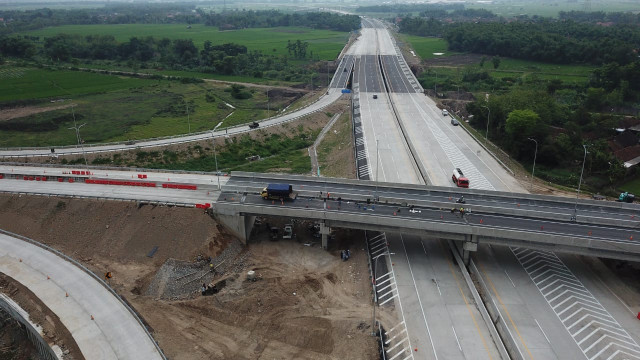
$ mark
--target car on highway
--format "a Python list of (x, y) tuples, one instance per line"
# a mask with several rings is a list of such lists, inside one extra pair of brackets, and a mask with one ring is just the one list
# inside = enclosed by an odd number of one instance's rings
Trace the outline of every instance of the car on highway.
[(451, 118), (451, 125), (456, 126), (460, 125), (459, 124), (458, 120), (454, 118)]
[(377, 99), (378, 98), (377, 94), (374, 94), (373, 97), (373, 99)]
[(443, 116), (447, 116), (449, 115), (447, 110), (445, 109), (442, 110), (442, 114)]

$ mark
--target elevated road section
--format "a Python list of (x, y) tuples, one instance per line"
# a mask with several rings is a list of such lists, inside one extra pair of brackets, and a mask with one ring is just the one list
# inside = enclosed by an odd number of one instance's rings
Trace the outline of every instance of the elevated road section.
[[(589, 223), (587, 217), (578, 217), (579, 221), (562, 221), (546, 207), (544, 212), (535, 210), (537, 201), (545, 205), (554, 204), (561, 211), (575, 205), (571, 200), (563, 201), (559, 198), (536, 195), (536, 200), (531, 197), (529, 207), (518, 206), (521, 196), (509, 199), (508, 194), (499, 197), (517, 205), (504, 207), (495, 201), (498, 197), (493, 193), (475, 192), (473, 196), (484, 200), (484, 206), (466, 202), (464, 215), (452, 210), (458, 207), (453, 197), (448, 201), (440, 201), (436, 198), (429, 198), (432, 190), (442, 195), (446, 194), (445, 189), (428, 187), (421, 191), (418, 187), (395, 184), (365, 184), (353, 181), (322, 181), (307, 177), (266, 177), (255, 174), (235, 174), (223, 189), (216, 205), (217, 212), (229, 215), (269, 215), (323, 220), (329, 226), (388, 231), (434, 236), (478, 244), (504, 245), (633, 260), (640, 260), (640, 231), (635, 220), (630, 222), (625, 219), (625, 211), (634, 212), (632, 208), (617, 208), (622, 212), (615, 216), (598, 218), (599, 222), (610, 225)], [(262, 199), (257, 193), (268, 183), (287, 181), (300, 191), (300, 199), (293, 202), (273, 203)], [(603, 203), (582, 201), (580, 210), (594, 214), (602, 211)], [(377, 192), (380, 201), (378, 205), (367, 204), (367, 198), (370, 202)], [(325, 198), (319, 198), (321, 190)], [(236, 186), (236, 179), (242, 180)]]

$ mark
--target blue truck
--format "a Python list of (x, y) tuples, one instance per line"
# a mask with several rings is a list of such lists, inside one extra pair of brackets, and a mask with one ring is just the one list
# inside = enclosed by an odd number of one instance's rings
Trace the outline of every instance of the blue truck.
[(297, 196), (297, 193), (293, 191), (292, 185), (288, 184), (269, 184), (261, 191), (261, 196), (266, 200), (295, 200)]

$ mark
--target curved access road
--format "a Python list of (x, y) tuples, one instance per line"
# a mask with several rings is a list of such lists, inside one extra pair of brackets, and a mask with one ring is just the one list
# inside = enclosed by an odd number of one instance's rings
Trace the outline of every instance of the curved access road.
[[(55, 154), (60, 155), (67, 155), (87, 153), (93, 153), (110, 152), (164, 146), (198, 141), (210, 139), (221, 136), (234, 135), (252, 131), (247, 125), (242, 125), (226, 129), (173, 137), (143, 140), (118, 143), (112, 143), (89, 145), (84, 146), (84, 149), (75, 146), (55, 147)], [(331, 88), (327, 93), (311, 104), (298, 110), (279, 116), (263, 120), (257, 129), (273, 126), (292, 121), (319, 111), (330, 105), (337, 100), (342, 94), (340, 88)], [(0, 151), (0, 158), (29, 157), (33, 157), (52, 156), (51, 147), (44, 148), (6, 148)]]
[(17, 238), (0, 232), (0, 271), (30, 289), (60, 320), (72, 335), (85, 359), (165, 359), (162, 354), (136, 318), (115, 295), (94, 278), (77, 266), (57, 255), (28, 241)]

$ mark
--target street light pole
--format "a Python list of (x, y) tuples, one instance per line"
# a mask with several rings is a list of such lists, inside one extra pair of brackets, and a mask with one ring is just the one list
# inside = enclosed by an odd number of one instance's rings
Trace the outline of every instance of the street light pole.
[[(80, 141), (80, 137), (79, 132), (81, 127), (82, 127), (87, 124), (85, 123), (81, 124), (83, 125), (77, 126), (75, 120), (75, 116), (73, 116), (74, 118), (74, 127), (68, 128), (69, 129), (74, 130), (76, 131), (77, 145), (78, 143), (81, 147), (86, 167), (88, 171), (88, 163), (84, 149), (83, 143)], [(72, 113), (73, 111), (73, 105), (72, 107)], [(77, 150), (77, 146), (76, 144), (76, 148)]]
[(538, 144), (536, 140), (532, 138), (529, 138), (527, 139), (535, 142), (535, 149), (533, 166), (531, 178), (531, 183), (530, 188), (532, 192), (533, 189), (533, 180), (535, 172), (535, 167), (537, 155), (537, 152)]
[(186, 108), (188, 117), (188, 121), (189, 135), (191, 132), (190, 121), (190, 117), (188, 103), (186, 103)]
[(488, 116), (486, 129), (485, 140), (485, 146), (489, 145), (488, 144), (488, 134), (490, 118), (490, 109), (487, 104), (487, 106), (481, 106), (485, 108), (488, 110)]
[(374, 292), (373, 303), (373, 314), (372, 331), (372, 335), (375, 336), (375, 324), (376, 312), (377, 292), (376, 288), (377, 274), (377, 260), (381, 257), (385, 255), (389, 255), (390, 256), (395, 254), (388, 251), (378, 255), (373, 258), (374, 262), (374, 269), (373, 288)]
[(375, 177), (376, 184), (374, 200), (374, 204), (375, 203), (377, 198), (378, 192), (378, 186), (377, 184), (379, 180), (379, 139), (376, 139), (376, 179)]
[(220, 174), (218, 169), (217, 156), (216, 146), (215, 142), (215, 138), (212, 130), (212, 139), (214, 154), (215, 163), (216, 169), (216, 173), (218, 184), (218, 190), (221, 190), (220, 181)]
[(579, 183), (579, 185), (577, 191), (576, 200), (575, 198), (574, 215), (573, 220), (576, 221), (577, 219), (577, 203), (580, 192), (581, 184), (583, 177), (584, 165), (585, 165), (587, 150), (587, 145), (583, 144), (584, 152), (583, 162), (582, 167)]

